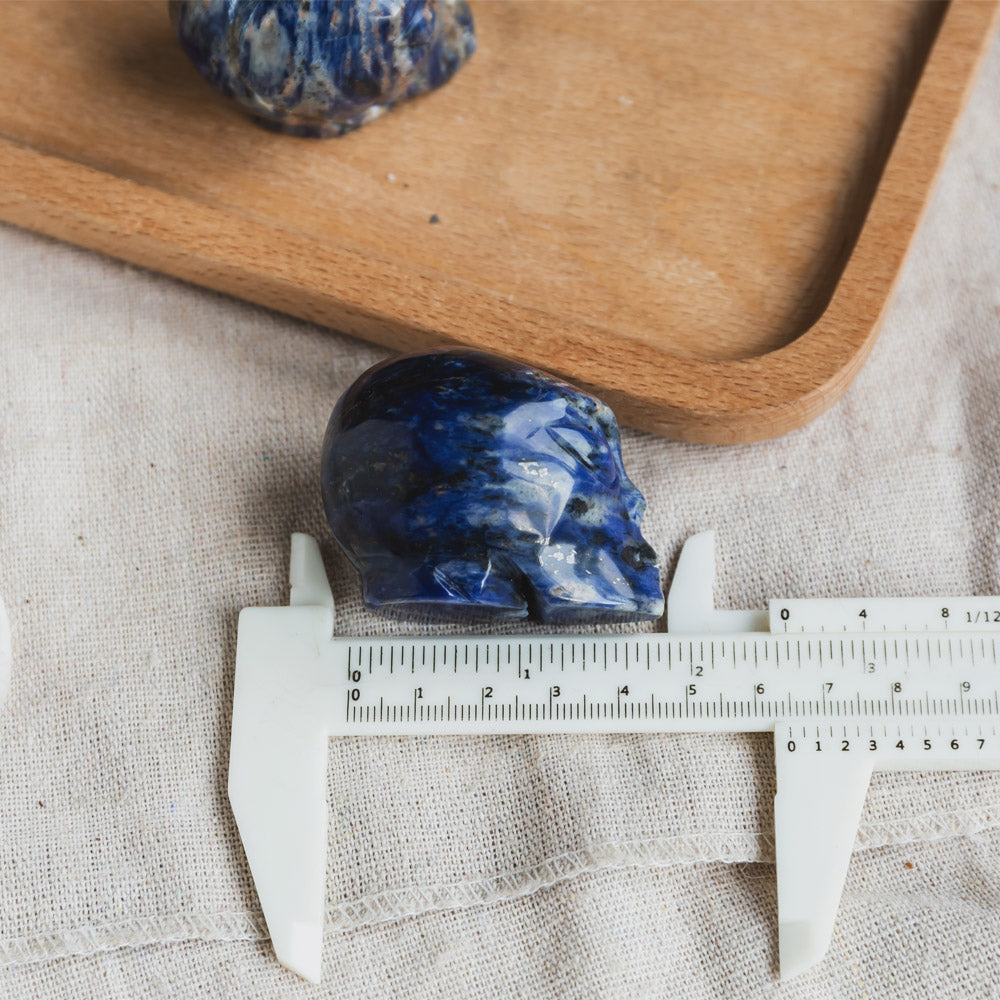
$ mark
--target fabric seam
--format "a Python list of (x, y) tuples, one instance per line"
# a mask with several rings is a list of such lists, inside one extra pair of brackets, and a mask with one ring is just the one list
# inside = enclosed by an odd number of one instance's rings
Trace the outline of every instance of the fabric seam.
[[(556, 885), (589, 874), (632, 868), (661, 868), (708, 863), (766, 863), (775, 860), (772, 834), (749, 831), (719, 831), (711, 833), (611, 842), (583, 850), (565, 852), (534, 865), (461, 882), (388, 890), (336, 903), (326, 909), (326, 929), (345, 932), (437, 911), (483, 906), (529, 896)], [(268, 939), (265, 921), (258, 911), (212, 913), (184, 913), (126, 920), (59, 931), (45, 931), (0, 941), (0, 966), (22, 965), (74, 956), (81, 957), (115, 949), (191, 941), (251, 941)], [(966, 811), (909, 818), (905, 821), (862, 823), (855, 849), (868, 849), (976, 835), (1000, 827), (1000, 808), (973, 812)]]

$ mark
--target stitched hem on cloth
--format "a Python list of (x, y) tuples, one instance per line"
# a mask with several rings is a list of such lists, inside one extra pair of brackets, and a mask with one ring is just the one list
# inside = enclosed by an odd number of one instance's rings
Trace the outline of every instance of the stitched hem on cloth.
[[(325, 927), (345, 931), (442, 910), (466, 908), (526, 897), (550, 887), (591, 873), (628, 868), (658, 868), (716, 862), (729, 863), (774, 862), (773, 836), (758, 832), (717, 832), (708, 834), (607, 843), (587, 850), (567, 852), (534, 865), (489, 877), (444, 885), (414, 886), (344, 901), (327, 908)], [(258, 912), (178, 914), (134, 919), (61, 931), (42, 932), (0, 941), (0, 966), (26, 964), (117, 949), (192, 940), (211, 941), (263, 940), (269, 938), (263, 916)], [(859, 828), (856, 848), (866, 849), (979, 834), (1000, 827), (1000, 806), (973, 812), (966, 811), (910, 817), (906, 821), (866, 823)]]
[(451, 884), (428, 886), (412, 886), (397, 890), (389, 890), (336, 904), (326, 910), (326, 924), (345, 930), (440, 910), (466, 908), (523, 897), (585, 874), (614, 869), (665, 867), (715, 862), (734, 863), (760, 860), (767, 855), (773, 856), (773, 842), (771, 836), (754, 832), (716, 832), (694, 835), (608, 843), (584, 850), (568, 852), (548, 859), (538, 864), (489, 877)]
[(26, 964), (73, 956), (84, 956), (114, 949), (192, 940), (213, 941), (258, 940), (267, 938), (266, 924), (261, 913), (244, 912), (179, 914), (133, 919), (60, 931), (44, 932), (0, 941), (0, 966)]

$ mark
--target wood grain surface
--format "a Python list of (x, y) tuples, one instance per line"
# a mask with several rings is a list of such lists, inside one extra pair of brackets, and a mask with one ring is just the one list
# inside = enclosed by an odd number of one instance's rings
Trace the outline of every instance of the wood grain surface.
[(803, 3), (554, 2), (550, 0), (476, 0), (479, 52), (448, 86), (338, 140), (304, 140), (262, 131), (201, 81), (173, 39), (163, 3), (4, 3), (0, 61), (0, 218), (393, 347), (466, 343), (552, 369), (601, 395), (627, 424), (698, 442), (739, 442), (780, 434), (816, 416), (840, 396), (866, 358), (996, 14), (997, 1)]

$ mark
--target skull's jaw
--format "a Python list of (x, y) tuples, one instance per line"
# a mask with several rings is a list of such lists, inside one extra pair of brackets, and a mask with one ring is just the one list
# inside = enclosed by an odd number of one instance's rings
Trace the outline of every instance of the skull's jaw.
[(558, 626), (570, 626), (590, 624), (599, 625), (658, 620), (662, 616), (664, 607), (663, 601), (647, 600), (640, 598), (605, 603), (564, 601), (546, 594), (538, 595), (532, 606), (532, 615), (539, 621)]
[(383, 615), (406, 620), (449, 621), (467, 622), (522, 619), (528, 616), (528, 603), (511, 577), (496, 571), (489, 560), (450, 559), (436, 563), (425, 559), (381, 559), (361, 561), (365, 605), (371, 610)]
[(533, 618), (548, 624), (560, 626), (619, 623), (657, 620), (663, 615), (664, 601), (656, 566), (650, 567), (648, 572), (627, 580), (618, 567), (609, 560), (611, 567), (605, 575), (565, 572), (554, 574), (543, 567), (531, 567), (526, 574), (527, 597)]
[(615, 565), (604, 574), (578, 574), (561, 564), (556, 572), (535, 558), (518, 560), (516, 565), (506, 556), (477, 560), (452, 558), (437, 562), (421, 559), (399, 559), (357, 560), (363, 579), (365, 604), (371, 611), (402, 620), (481, 622), (524, 619), (529, 616), (548, 624), (568, 626), (659, 620), (665, 607), (656, 566), (626, 580)]

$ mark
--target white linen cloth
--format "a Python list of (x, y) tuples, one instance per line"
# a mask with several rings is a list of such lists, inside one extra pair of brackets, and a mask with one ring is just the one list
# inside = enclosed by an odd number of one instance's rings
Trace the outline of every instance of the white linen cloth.
[[(384, 350), (10, 227), (0, 227), (0, 592), (10, 611), (15, 652), (12, 694), (0, 713), (0, 997), (34, 998), (357, 997), (541, 998), (734, 997), (835, 998), (1000, 996), (1000, 775), (928, 773), (875, 776), (828, 958), (813, 971), (778, 985), (771, 807), (774, 783), (769, 739), (753, 735), (338, 740), (330, 750), (331, 831), (324, 983), (302, 982), (275, 963), (225, 795), (236, 620), (242, 606), (285, 603), (289, 533), (306, 530), (321, 540), (343, 634), (387, 635), (403, 628), (363, 611), (356, 578), (325, 528), (318, 487), (319, 445), (333, 401)], [(1000, 44), (993, 45), (872, 357), (841, 403), (812, 424), (775, 441), (737, 447), (692, 446), (625, 430), (625, 465), (648, 499), (647, 534), (669, 572), (686, 535), (713, 526), (719, 543), (718, 605), (761, 608), (770, 596), (1000, 594)]]

